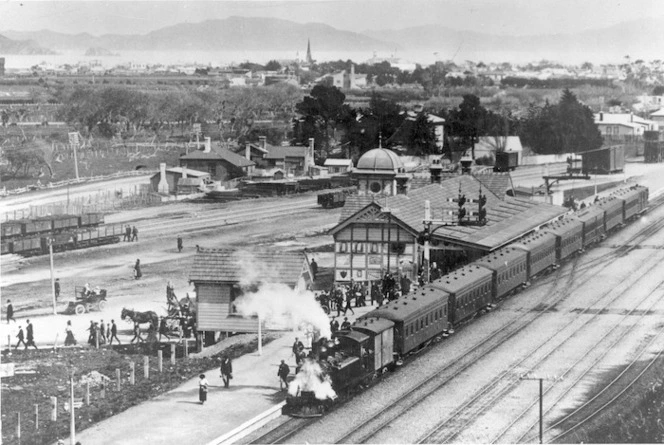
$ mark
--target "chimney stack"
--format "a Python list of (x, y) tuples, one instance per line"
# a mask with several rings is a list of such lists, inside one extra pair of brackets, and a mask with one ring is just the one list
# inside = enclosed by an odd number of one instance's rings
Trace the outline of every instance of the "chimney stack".
[(251, 152), (250, 143), (246, 143), (245, 148), (245, 157), (247, 160), (251, 160)]
[(266, 136), (259, 136), (259, 144), (262, 149), (266, 150)]
[(633, 112), (630, 112), (630, 123), (633, 123), (633, 119), (634, 115)]
[(187, 178), (187, 167), (188, 166), (184, 165), (182, 167), (182, 178)]
[(168, 195), (169, 193), (169, 187), (168, 183), (166, 179), (166, 163), (160, 163), (160, 178), (157, 189), (158, 193), (161, 194)]
[(206, 137), (205, 140), (205, 145), (204, 152), (206, 153), (210, 153), (211, 151), (211, 139), (210, 137)]
[(602, 122), (603, 120), (603, 112), (600, 111), (599, 116), (599, 121)]

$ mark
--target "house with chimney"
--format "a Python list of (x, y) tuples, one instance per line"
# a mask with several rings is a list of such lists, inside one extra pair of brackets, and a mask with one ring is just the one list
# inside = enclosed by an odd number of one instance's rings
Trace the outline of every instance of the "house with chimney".
[(247, 143), (245, 146), (245, 159), (255, 164), (254, 174), (261, 174), (259, 170), (268, 171), (280, 170), (286, 175), (300, 176), (299, 175), (309, 174), (310, 169), (314, 167), (314, 139), (310, 137), (308, 146), (276, 146), (268, 144), (265, 136), (260, 136), (258, 143)]
[(211, 148), (210, 138), (206, 138), (206, 142), (203, 150), (196, 150), (192, 152), (181, 156), (179, 160), (180, 167), (209, 173), (211, 179), (217, 181), (226, 181), (251, 174), (253, 168), (255, 164), (254, 162), (225, 148), (221, 147)]
[(614, 137), (635, 136), (642, 136), (644, 131), (654, 131), (658, 130), (658, 123), (652, 120), (645, 119), (631, 113), (611, 113), (599, 112), (594, 115), (596, 123), (602, 136)]
[(160, 172), (155, 174), (150, 178), (150, 182), (152, 191), (166, 195), (168, 194), (183, 195), (199, 192), (206, 183), (210, 182), (210, 173), (181, 167), (166, 168), (166, 163), (160, 164)]

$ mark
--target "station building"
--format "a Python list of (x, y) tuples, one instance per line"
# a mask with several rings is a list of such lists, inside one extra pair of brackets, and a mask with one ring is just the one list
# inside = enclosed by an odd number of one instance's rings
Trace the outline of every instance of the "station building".
[[(334, 238), (335, 251), (334, 264), (336, 282), (380, 280), (387, 272), (397, 275), (405, 275), (414, 280), (423, 261), (423, 245), (420, 237), (424, 233), (425, 203), (429, 202), (432, 219), (438, 222), (431, 225), (430, 259), (442, 273), (446, 273), (462, 264), (476, 259), (512, 242), (567, 213), (567, 208), (508, 196), (511, 183), (506, 173), (473, 175), (452, 173), (442, 174), (434, 169), (427, 175), (407, 174), (398, 156), (388, 149), (378, 148), (367, 152), (358, 161), (352, 175), (359, 180), (358, 195), (348, 196), (338, 224), (329, 231)], [(471, 223), (473, 216), (469, 216), (470, 224), (458, 225), (454, 212), (458, 210), (458, 203), (451, 201), (463, 195), (468, 199), (478, 200), (480, 193), (486, 197), (486, 221), (483, 225)], [(477, 213), (477, 203), (469, 203), (464, 206), (469, 214)]]
[(304, 251), (292, 251), (213, 249), (198, 248), (189, 278), (194, 285), (197, 297), (197, 327), (198, 331), (248, 333), (258, 331), (257, 317), (245, 316), (238, 312), (235, 302), (245, 293), (256, 289), (260, 284), (273, 283), (282, 283), (293, 289), (307, 289), (313, 280), (308, 257)]

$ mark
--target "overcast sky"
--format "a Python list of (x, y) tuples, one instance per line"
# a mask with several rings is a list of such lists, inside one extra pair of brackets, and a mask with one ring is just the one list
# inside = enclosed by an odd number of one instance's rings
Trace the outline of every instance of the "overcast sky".
[(218, 1), (60, 1), (0, 0), (0, 34), (5, 30), (24, 31), (46, 29), (72, 34), (86, 32), (96, 35), (111, 33), (122, 34), (143, 34), (159, 28), (184, 22), (196, 23), (210, 19), (222, 19), (233, 15), (244, 16), (276, 17), (301, 23), (322, 22), (339, 29), (358, 31), (370, 29), (396, 29), (419, 25), (436, 24), (455, 29), (465, 29), (496, 34), (519, 35), (566, 33), (605, 27), (625, 21), (664, 16), (664, 0), (383, 0), (318, 0), (256, 1), (250, 0)]

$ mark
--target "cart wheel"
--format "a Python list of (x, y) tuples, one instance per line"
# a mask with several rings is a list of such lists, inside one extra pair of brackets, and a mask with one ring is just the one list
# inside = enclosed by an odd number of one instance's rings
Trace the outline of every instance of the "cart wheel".
[(105, 300), (100, 300), (98, 304), (98, 309), (101, 311), (103, 311), (107, 304), (107, 301)]
[(75, 313), (78, 315), (84, 314), (86, 311), (85, 307), (81, 304), (77, 304), (75, 308)]

